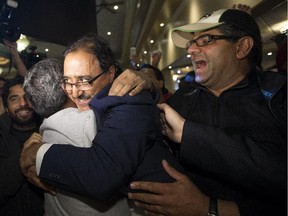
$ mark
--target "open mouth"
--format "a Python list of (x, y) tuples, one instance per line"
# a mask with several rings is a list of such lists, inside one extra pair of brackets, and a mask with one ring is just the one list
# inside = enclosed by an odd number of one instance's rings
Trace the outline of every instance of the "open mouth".
[(19, 117), (24, 118), (31, 115), (32, 111), (29, 109), (22, 109), (18, 111), (16, 111), (16, 115)]
[(206, 66), (207, 62), (206, 64), (206, 61), (200, 60), (195, 62), (196, 68), (196, 69), (200, 69)]

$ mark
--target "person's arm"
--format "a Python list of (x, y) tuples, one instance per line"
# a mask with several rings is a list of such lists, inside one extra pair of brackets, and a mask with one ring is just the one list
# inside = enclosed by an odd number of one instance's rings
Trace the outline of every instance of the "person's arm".
[[(205, 170), (206, 173), (210, 173), (216, 179), (221, 179), (221, 181), (232, 182), (236, 187), (241, 188), (243, 192), (257, 195), (258, 200), (250, 200), (237, 202), (241, 212), (258, 212), (269, 214), (269, 205), (259, 200), (261, 197), (265, 197), (269, 200), (279, 199), (284, 200), (286, 188), (286, 152), (285, 143), (276, 145), (269, 143), (264, 144), (270, 148), (263, 148), (264, 143), (260, 144), (251, 139), (238, 136), (229, 136), (224, 131), (219, 128), (210, 127), (188, 121), (184, 119), (174, 110), (166, 104), (161, 104), (157, 106), (163, 111), (163, 120), (164, 128), (163, 133), (179, 145), (181, 162), (199, 170)], [(204, 155), (210, 160), (202, 160)], [(271, 203), (270, 205), (276, 205)]]
[[(144, 105), (133, 104), (133, 100), (139, 98), (143, 97), (143, 94), (135, 97), (125, 96), (127, 100), (132, 100), (123, 104), (123, 97), (115, 98), (117, 106), (111, 107), (102, 125), (96, 125), (99, 129), (93, 143), (92, 148), (79, 148), (67, 145), (54, 145), (45, 153), (42, 163), (39, 176), (45, 182), (51, 184), (56, 187), (90, 196), (92, 196), (97, 199), (105, 199), (114, 191), (124, 186), (128, 183), (131, 176), (143, 159), (146, 149), (153, 144), (157, 133), (157, 129), (154, 124), (155, 118), (155, 107), (150, 104)], [(101, 101), (99, 101), (96, 106), (101, 110)], [(101, 122), (102, 115), (96, 117)]]
[(129, 69), (127, 69), (121, 73), (114, 81), (109, 93), (110, 96), (122, 96), (128, 93), (129, 93), (130, 96), (134, 96), (138, 94), (143, 90), (148, 90), (151, 92), (155, 92), (153, 93), (157, 95), (154, 97), (159, 97), (159, 94), (158, 96), (160, 90), (157, 84), (151, 77), (146, 74), (142, 72)]
[[(286, 173), (287, 165), (286, 161), (287, 155), (287, 146), (285, 142), (280, 143), (258, 142), (251, 138), (238, 135), (230, 135), (220, 128), (213, 127), (197, 123), (183, 119), (176, 111), (166, 104), (157, 105), (165, 115), (162, 118), (163, 128), (163, 133), (172, 140), (180, 145), (180, 157), (182, 162), (191, 167), (213, 174), (214, 178), (219, 179), (224, 179), (228, 182), (233, 182), (234, 185), (242, 188), (250, 193), (255, 193), (261, 196), (270, 195), (274, 194), (276, 198), (286, 190)], [(202, 160), (204, 155), (210, 160)]]
[(14, 67), (16, 68), (18, 74), (22, 76), (25, 76), (27, 69), (21, 58), (19, 53), (17, 49), (17, 43), (15, 42), (11, 42), (5, 39), (3, 39), (3, 42), (4, 44), (9, 50), (11, 54), (12, 59)]
[[(136, 201), (135, 205), (145, 209), (148, 215), (167, 215), (174, 216), (183, 215), (183, 216), (187, 215), (207, 216), (208, 214), (210, 197), (206, 195), (202, 192), (199, 189), (188, 177), (177, 171), (172, 167), (165, 161), (163, 161), (163, 166), (167, 173), (177, 181), (174, 183), (167, 183), (145, 182), (132, 182), (130, 185), (132, 189), (139, 190), (143, 190), (151, 193), (128, 193), (129, 198)], [(217, 204), (218, 211), (218, 215), (225, 216), (240, 216), (239, 210), (235, 202), (218, 199), (218, 206)]]
[(40, 148), (44, 149), (46, 150), (42, 150), (43, 154), (48, 148), (45, 147), (48, 145), (49, 147), (52, 146), (47, 144), (47, 145), (42, 146), (41, 138), (42, 138), (40, 134), (38, 133), (33, 133), (29, 138), (24, 144), (20, 157), (17, 158), (17, 163), (19, 166), (19, 160), (22, 174), (32, 183), (38, 187), (52, 194), (55, 194), (54, 190), (55, 189), (43, 183), (40, 179), (37, 174), (36, 167), (36, 157), (37, 153)]

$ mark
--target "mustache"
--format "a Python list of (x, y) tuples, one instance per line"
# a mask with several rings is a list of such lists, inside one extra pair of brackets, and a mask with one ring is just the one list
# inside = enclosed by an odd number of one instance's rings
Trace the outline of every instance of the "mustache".
[(22, 107), (18, 109), (15, 110), (15, 113), (22, 111), (28, 111), (32, 112), (35, 110), (33, 108), (28, 106), (23, 106), (25, 107)]
[(77, 98), (81, 100), (86, 100), (92, 98), (92, 96), (91, 95), (87, 95), (83, 94), (77, 97)]

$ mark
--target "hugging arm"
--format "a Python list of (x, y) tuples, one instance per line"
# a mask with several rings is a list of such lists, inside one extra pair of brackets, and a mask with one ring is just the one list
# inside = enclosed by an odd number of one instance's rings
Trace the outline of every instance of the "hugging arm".
[(40, 178), (44, 181), (56, 187), (93, 197), (97, 199), (107, 199), (111, 193), (126, 185), (140, 163), (143, 159), (146, 150), (154, 141), (156, 137), (157, 131), (154, 125), (155, 117), (154, 119), (155, 106), (148, 105), (122, 104), (120, 96), (118, 100), (120, 104), (111, 108), (101, 125), (97, 125), (98, 131), (91, 148), (81, 148), (68, 145), (54, 145), (45, 153), (42, 163), (40, 173)]

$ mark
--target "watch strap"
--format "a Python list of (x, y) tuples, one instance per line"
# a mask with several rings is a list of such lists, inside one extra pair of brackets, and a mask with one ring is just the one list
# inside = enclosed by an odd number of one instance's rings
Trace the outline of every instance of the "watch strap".
[(218, 206), (217, 199), (213, 197), (210, 197), (210, 201), (209, 206), (208, 216), (218, 216)]

